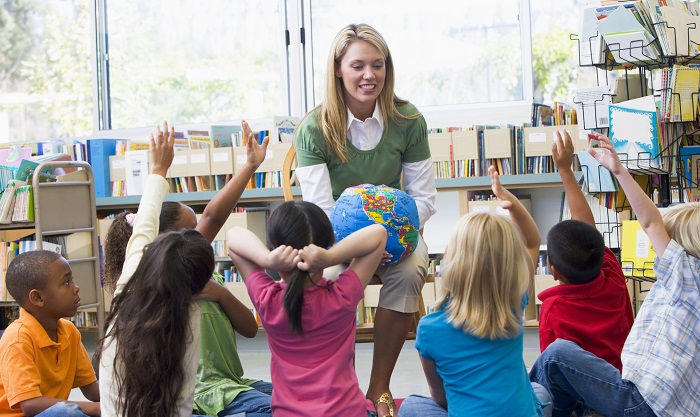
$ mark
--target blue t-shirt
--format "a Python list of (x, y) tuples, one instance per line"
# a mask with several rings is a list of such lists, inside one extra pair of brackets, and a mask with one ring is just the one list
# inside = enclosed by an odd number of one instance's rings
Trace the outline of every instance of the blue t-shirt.
[[(443, 381), (447, 399), (449, 416), (479, 416), (532, 417), (540, 414), (536, 409), (534, 393), (523, 360), (523, 330), (515, 338), (499, 340), (489, 340), (476, 337), (448, 323), (446, 308), (422, 317), (419, 323), (415, 346), (422, 357), (435, 362), (437, 371)], [(523, 301), (527, 304), (527, 294)]]

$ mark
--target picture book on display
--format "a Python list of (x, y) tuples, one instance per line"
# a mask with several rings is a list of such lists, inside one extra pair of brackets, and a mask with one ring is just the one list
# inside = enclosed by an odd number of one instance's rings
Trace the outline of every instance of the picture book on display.
[(650, 95), (636, 99), (609, 105), (610, 138), (623, 163), (629, 169), (659, 168), (660, 164), (659, 151), (659, 138), (658, 117), (654, 97)]
[(233, 140), (231, 136), (237, 133), (242, 132), (242, 126), (238, 125), (211, 125), (211, 141), (212, 147), (216, 148), (223, 147), (232, 147)]
[(617, 190), (616, 183), (610, 171), (604, 167), (592, 156), (585, 150), (577, 153), (582, 173), (585, 179), (589, 192), (593, 193), (608, 192), (613, 192)]

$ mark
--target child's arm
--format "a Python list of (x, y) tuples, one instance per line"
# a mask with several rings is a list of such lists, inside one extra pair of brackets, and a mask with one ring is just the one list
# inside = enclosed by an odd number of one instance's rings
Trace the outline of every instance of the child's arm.
[(494, 166), (489, 166), (489, 173), (491, 177), (493, 194), (501, 201), (501, 207), (509, 211), (513, 221), (519, 229), (525, 241), (527, 249), (531, 256), (533, 263), (533, 267), (537, 264), (539, 257), (539, 251), (541, 239), (537, 226), (530, 214), (518, 199), (509, 191), (501, 185), (498, 173)]
[(88, 401), (99, 402), (100, 400), (99, 383), (100, 382), (96, 381), (92, 383), (79, 388), (82, 393)]
[(576, 180), (572, 170), (572, 166), (574, 153), (574, 147), (569, 133), (565, 130), (563, 141), (559, 131), (556, 131), (556, 139), (552, 145), (552, 154), (554, 163), (560, 175), (565, 191), (571, 211), (572, 219), (581, 221), (589, 224), (595, 227), (595, 220), (590, 207), (583, 194)]
[(427, 359), (419, 355), (424, 372), (430, 391), (432, 399), (439, 405), (447, 410), (447, 403), (443, 380), (437, 372), (435, 363), (433, 360)]
[(46, 410), (57, 403), (62, 402), (70, 404), (76, 404), (82, 409), (83, 413), (89, 416), (100, 416), (101, 414), (99, 402), (76, 401), (68, 401), (46, 396), (41, 396), (20, 402), (19, 404), (23, 414), (27, 417), (32, 417)]
[(246, 306), (242, 303), (225, 287), (212, 280), (206, 284), (204, 289), (197, 297), (216, 302), (221, 306), (234, 329), (244, 337), (251, 338), (257, 334), (258, 326), (254, 316)]
[(298, 255), (298, 251), (288, 246), (283, 245), (270, 251), (256, 235), (249, 230), (239, 226), (229, 229), (227, 236), (227, 240), (228, 252), (241, 275), (245, 281), (252, 272), (263, 269), (269, 269), (281, 272), (287, 272), (292, 270), (296, 265), (295, 259)]
[(169, 129), (166, 121), (162, 132), (157, 126), (157, 136), (150, 135), (150, 174), (148, 178), (133, 226), (133, 231), (127, 245), (125, 258), (121, 275), (116, 283), (115, 296), (122, 290), (135, 271), (143, 255), (143, 248), (155, 239), (158, 233), (159, 225), (159, 217), (164, 197), (168, 190), (168, 184), (165, 177), (174, 157), (174, 128)]
[(665, 228), (660, 212), (655, 205), (640, 187), (627, 170), (622, 164), (616, 151), (610, 139), (600, 134), (596, 134), (601, 143), (600, 154), (593, 149), (587, 151), (606, 168), (614, 174), (628, 199), (633, 210), (642, 227), (648, 236), (658, 257), (661, 258), (670, 240), (670, 236)]
[(363, 288), (367, 286), (377, 268), (384, 252), (387, 237), (386, 230), (383, 226), (375, 224), (356, 231), (333, 246), (329, 249), (321, 248), (315, 245), (310, 245), (298, 251), (300, 260), (297, 267), (302, 270), (316, 270), (339, 264), (351, 260), (349, 267), (359, 276)]
[(216, 235), (228, 218), (243, 192), (250, 179), (260, 165), (265, 160), (266, 151), (269, 141), (268, 136), (263, 140), (262, 145), (258, 144), (251, 129), (246, 121), (242, 121), (243, 133), (247, 138), (247, 159), (245, 164), (235, 175), (211, 200), (206, 206), (198, 223), (195, 229), (201, 233), (211, 243)]

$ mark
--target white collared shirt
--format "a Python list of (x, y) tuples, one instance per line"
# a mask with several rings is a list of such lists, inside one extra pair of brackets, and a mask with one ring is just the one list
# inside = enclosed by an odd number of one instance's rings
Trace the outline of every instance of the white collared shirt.
[[(434, 172), (431, 158), (418, 162), (402, 163), (404, 190), (415, 199), (419, 215), (421, 228), (436, 211), (435, 202), (437, 191), (434, 185)], [(331, 209), (335, 203), (332, 192), (330, 175), (326, 164), (315, 165), (297, 168), (295, 172), (299, 182), (303, 182), (302, 193), (303, 200), (312, 202), (321, 207), (330, 217)], [(364, 151), (371, 150), (377, 147), (384, 133), (384, 124), (381, 111), (376, 104), (372, 116), (364, 121), (357, 119), (348, 108), (348, 138), (355, 147)]]

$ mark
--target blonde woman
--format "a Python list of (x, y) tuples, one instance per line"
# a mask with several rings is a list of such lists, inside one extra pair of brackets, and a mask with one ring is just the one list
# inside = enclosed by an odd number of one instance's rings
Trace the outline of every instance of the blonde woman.
[[(380, 34), (367, 24), (345, 26), (335, 37), (329, 53), (324, 102), (306, 116), (295, 133), (295, 145), (298, 157), (297, 177), (301, 185), (303, 200), (313, 202), (329, 214), (336, 200), (345, 188), (363, 183), (382, 184), (403, 189), (416, 200), (421, 226), (435, 213), (436, 188), (428, 144), (426, 122), (415, 106), (394, 95), (394, 71), (392, 58), (386, 43)], [(418, 311), (419, 301), (427, 270), (428, 256), (426, 244), (421, 240), (415, 252), (408, 258), (394, 265), (380, 266), (375, 273), (383, 282), (378, 309), (374, 322), (374, 340), (379, 349), (375, 349), (369, 386), (366, 395), (374, 404), (380, 417), (394, 416), (394, 404), (389, 388), (390, 378), (409, 329), (413, 314)]]
[(540, 236), (533, 219), (518, 199), (500, 185), (498, 174), (493, 166), (488, 169), (492, 179), (492, 188), (503, 208), (509, 210), (513, 222), (498, 215), (486, 213), (475, 213), (462, 217), (449, 241), (444, 261), (443, 279), (445, 294), (437, 304), (437, 311), (421, 318), (415, 345), (420, 357), (432, 397), (410, 396), (401, 404), (399, 417), (466, 416), (486, 416), (532, 417), (542, 415), (542, 403), (549, 401), (549, 396), (541, 386), (530, 383), (523, 359), (523, 342), (522, 311), (527, 302), (527, 290), (539, 254)]

